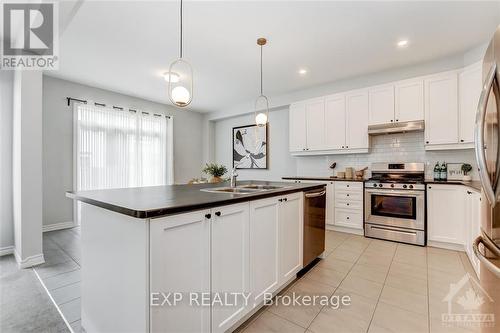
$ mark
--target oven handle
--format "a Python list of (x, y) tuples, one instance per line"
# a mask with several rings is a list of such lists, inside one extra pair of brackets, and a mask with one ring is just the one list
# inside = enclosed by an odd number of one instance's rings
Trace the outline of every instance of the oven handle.
[(424, 191), (412, 190), (392, 190), (386, 189), (388, 190), (372, 189), (365, 189), (365, 192), (369, 193), (373, 193), (391, 196), (389, 195), (398, 196), (424, 196)]
[(374, 226), (370, 226), (371, 229), (378, 229), (382, 230), (395, 232), (399, 233), (408, 234), (416, 236), (418, 234), (415, 232), (399, 230), (401, 229), (395, 229), (383, 227)]

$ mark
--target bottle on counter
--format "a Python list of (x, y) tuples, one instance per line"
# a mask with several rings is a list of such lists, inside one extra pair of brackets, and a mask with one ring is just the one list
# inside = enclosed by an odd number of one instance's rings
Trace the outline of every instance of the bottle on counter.
[(446, 181), (447, 179), (447, 165), (444, 161), (441, 166), (440, 173), (440, 180), (442, 181)]
[(434, 167), (434, 175), (433, 177), (435, 181), (439, 181), (441, 176), (440, 171), (440, 167), (439, 162), (436, 162), (435, 166)]

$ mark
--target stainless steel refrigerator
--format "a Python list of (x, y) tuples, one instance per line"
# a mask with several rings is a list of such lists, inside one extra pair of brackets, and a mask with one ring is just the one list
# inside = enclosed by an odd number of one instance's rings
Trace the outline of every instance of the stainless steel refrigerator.
[(486, 313), (495, 313), (495, 328), (485, 328), (481, 331), (488, 332), (500, 332), (500, 146), (499, 142), (500, 134), (500, 25), (496, 31), (484, 56), (482, 68), (483, 73), (482, 90), (476, 117), (475, 138), (475, 153), (482, 187), (483, 217), (481, 221), (481, 233), (475, 240), (473, 244), (473, 250), (480, 263), (480, 285), (488, 294), (493, 302), (485, 302), (481, 312)]

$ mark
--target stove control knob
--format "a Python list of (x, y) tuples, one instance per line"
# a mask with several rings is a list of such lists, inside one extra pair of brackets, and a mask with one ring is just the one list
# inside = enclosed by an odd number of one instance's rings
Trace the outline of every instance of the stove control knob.
[(407, 185), (403, 185), (403, 188), (406, 189), (407, 187)]
[(409, 185), (409, 188), (412, 189), (413, 189), (414, 186), (413, 185)]
[(381, 184), (377, 185), (380, 187), (383, 187), (383, 185)]
[(373, 187), (377, 187), (377, 184), (373, 184)]
[(390, 188), (394, 188), (394, 184), (389, 185), (392, 187)]

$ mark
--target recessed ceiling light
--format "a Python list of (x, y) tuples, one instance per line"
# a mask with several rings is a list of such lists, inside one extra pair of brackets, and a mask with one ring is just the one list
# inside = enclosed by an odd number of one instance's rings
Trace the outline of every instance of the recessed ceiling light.
[(178, 73), (172, 72), (166, 72), (162, 74), (164, 75), (163, 76), (166, 82), (172, 81), (170, 82), (174, 83), (179, 82), (180, 77)]
[(409, 41), (405, 39), (406, 40), (401, 40), (397, 42), (397, 46), (401, 48), (407, 47), (409, 43)]
[(301, 75), (304, 75), (308, 73), (309, 72), (305, 69), (299, 69), (298, 73)]

